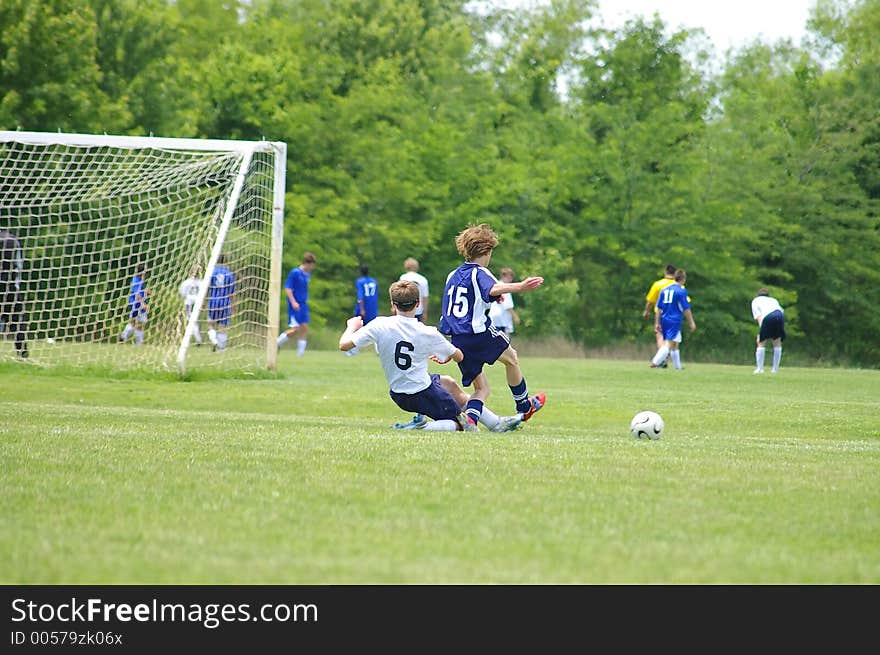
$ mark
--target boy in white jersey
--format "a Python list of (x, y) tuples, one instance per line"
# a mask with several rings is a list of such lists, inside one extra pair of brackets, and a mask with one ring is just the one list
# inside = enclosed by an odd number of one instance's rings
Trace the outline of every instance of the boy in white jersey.
[[(202, 282), (200, 277), (201, 267), (197, 264), (192, 267), (190, 276), (182, 282), (179, 288), (179, 294), (183, 300), (185, 324), (189, 322)], [(192, 333), (198, 347), (202, 345), (202, 339), (198, 321), (196, 321)]]
[[(393, 315), (377, 317), (364, 327), (360, 315), (348, 319), (346, 329), (339, 339), (339, 349), (345, 352), (374, 343), (390, 388), (389, 395), (401, 409), (435, 419), (431, 421), (417, 418), (408, 427), (439, 431), (477, 430), (476, 425), (468, 422), (461, 410), (462, 398), (456, 399), (444, 385), (443, 377), (457, 387), (451, 377), (428, 373), (428, 360), (443, 364), (453, 360), (459, 362), (463, 357), (461, 351), (450, 343), (433, 327), (424, 324), (414, 317), (420, 294), (418, 286), (409, 281), (397, 281), (389, 288)], [(502, 418), (493, 415), (495, 420), (483, 421), (491, 430), (500, 432), (515, 429), (522, 420), (520, 415)]]
[(755, 374), (764, 373), (764, 363), (766, 343), (771, 340), (773, 344), (773, 360), (771, 373), (777, 373), (780, 364), (782, 352), (782, 341), (786, 338), (784, 312), (778, 301), (769, 295), (769, 291), (765, 288), (760, 288), (751, 304), (752, 314), (759, 326), (759, 331), (756, 341), (756, 365)]

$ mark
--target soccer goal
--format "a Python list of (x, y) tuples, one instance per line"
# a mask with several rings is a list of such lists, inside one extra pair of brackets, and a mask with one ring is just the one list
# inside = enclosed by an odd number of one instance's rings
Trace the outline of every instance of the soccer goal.
[[(286, 144), (280, 142), (191, 139), (2, 131), (0, 135), (0, 227), (18, 240), (23, 261), (18, 288), (20, 316), (0, 316), (0, 359), (25, 359), (14, 346), (9, 323), (19, 321), (27, 337), (27, 361), (35, 364), (159, 369), (183, 372), (196, 368), (217, 367), (242, 370), (275, 367), (280, 291)], [(197, 282), (184, 285), (193, 274)]]

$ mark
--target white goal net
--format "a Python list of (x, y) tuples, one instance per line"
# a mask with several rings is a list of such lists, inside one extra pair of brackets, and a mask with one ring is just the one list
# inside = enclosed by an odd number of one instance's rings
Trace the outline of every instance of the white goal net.
[[(93, 366), (114, 369), (141, 368), (178, 371), (207, 367), (242, 369), (275, 367), (286, 154), (285, 143), (16, 132), (0, 132), (0, 234), (4, 267), (0, 273), (0, 361), (14, 359), (45, 365)], [(14, 256), (4, 244), (18, 245), (19, 263)]]

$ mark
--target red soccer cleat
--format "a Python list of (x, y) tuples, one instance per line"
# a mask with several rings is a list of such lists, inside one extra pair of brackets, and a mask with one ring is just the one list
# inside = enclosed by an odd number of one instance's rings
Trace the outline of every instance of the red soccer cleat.
[(531, 407), (528, 411), (523, 413), (523, 421), (527, 421), (546, 404), (546, 395), (543, 391), (530, 398)]

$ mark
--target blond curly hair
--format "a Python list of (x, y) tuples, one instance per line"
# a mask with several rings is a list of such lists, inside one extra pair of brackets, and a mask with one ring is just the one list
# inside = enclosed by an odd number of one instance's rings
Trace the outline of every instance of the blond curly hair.
[(479, 257), (491, 252), (499, 245), (499, 240), (497, 236), (488, 224), (483, 223), (478, 225), (471, 225), (464, 230), (457, 236), (455, 241), (458, 252), (468, 261), (472, 261)]

